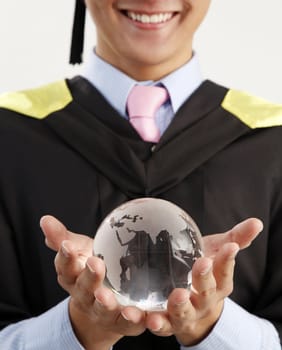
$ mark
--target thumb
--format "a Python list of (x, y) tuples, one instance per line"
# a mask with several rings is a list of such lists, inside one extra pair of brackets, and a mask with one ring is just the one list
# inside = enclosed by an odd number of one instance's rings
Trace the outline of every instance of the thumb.
[(230, 240), (232, 242), (239, 244), (241, 250), (242, 249), (247, 248), (263, 229), (263, 225), (262, 221), (256, 218), (249, 218), (233, 227), (229, 232)]

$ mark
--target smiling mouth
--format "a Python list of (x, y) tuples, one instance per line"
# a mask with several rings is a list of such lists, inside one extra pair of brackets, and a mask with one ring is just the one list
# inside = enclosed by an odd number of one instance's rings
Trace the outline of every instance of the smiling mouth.
[(158, 24), (167, 22), (177, 13), (173, 12), (155, 13), (153, 14), (144, 13), (129, 11), (122, 11), (123, 14), (130, 19), (136, 22), (142, 23), (145, 24)]

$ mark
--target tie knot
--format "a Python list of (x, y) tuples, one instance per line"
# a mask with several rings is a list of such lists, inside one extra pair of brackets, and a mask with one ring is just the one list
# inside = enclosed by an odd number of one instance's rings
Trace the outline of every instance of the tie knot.
[(159, 108), (168, 98), (168, 94), (166, 89), (162, 87), (154, 86), (149, 86), (135, 85), (132, 89), (128, 97), (127, 104), (128, 113), (130, 117), (135, 116), (154, 117), (156, 112)]
[(155, 115), (160, 106), (168, 99), (168, 93), (166, 89), (162, 87), (152, 86), (147, 86), (136, 85), (132, 89), (128, 97), (127, 104), (127, 108), (130, 121), (132, 125), (136, 130), (139, 134), (143, 140), (150, 142), (158, 142), (160, 138), (160, 133), (155, 120)]

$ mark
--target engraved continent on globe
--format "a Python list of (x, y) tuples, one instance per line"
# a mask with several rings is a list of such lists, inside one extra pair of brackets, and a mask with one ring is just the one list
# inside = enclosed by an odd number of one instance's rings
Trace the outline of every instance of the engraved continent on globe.
[(127, 202), (117, 208), (107, 216), (98, 229), (94, 241), (94, 254), (104, 260), (106, 267), (106, 276), (104, 284), (114, 292), (119, 303), (123, 305), (133, 305), (145, 310), (159, 310), (166, 309), (167, 299), (173, 288), (191, 288), (191, 271), (193, 264), (198, 257), (202, 256), (201, 239), (200, 231), (191, 217), (184, 211), (173, 203), (161, 199), (151, 198), (142, 198)]

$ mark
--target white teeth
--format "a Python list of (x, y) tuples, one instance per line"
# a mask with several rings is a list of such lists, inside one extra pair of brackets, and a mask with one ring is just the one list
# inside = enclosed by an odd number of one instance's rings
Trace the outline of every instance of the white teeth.
[(149, 23), (156, 24), (165, 22), (171, 19), (173, 15), (172, 13), (165, 13), (155, 14), (151, 15), (145, 14), (136, 13), (128, 11), (127, 14), (128, 17), (135, 21), (136, 21), (147, 24)]

